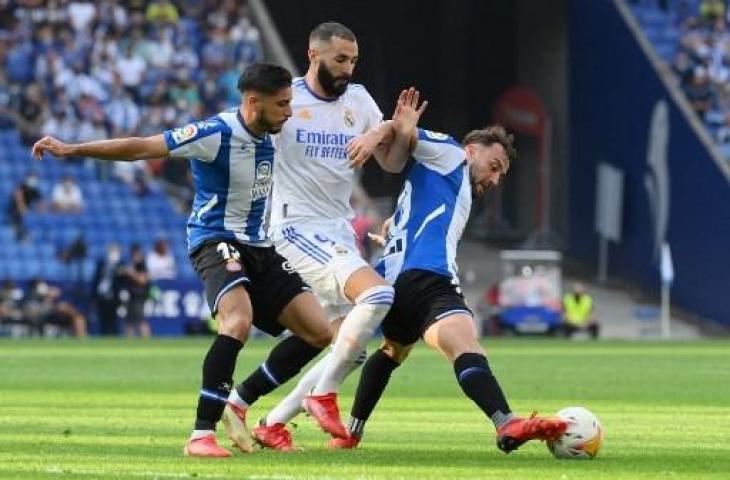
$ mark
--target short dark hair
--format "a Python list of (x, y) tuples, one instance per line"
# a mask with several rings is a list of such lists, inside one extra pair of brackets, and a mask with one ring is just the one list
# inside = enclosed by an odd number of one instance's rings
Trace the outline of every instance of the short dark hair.
[(353, 32), (348, 27), (336, 22), (324, 22), (315, 27), (310, 34), (309, 38), (310, 42), (314, 40), (325, 41), (330, 41), (333, 36), (341, 38), (352, 42), (356, 42), (356, 38)]
[(514, 136), (510, 134), (500, 125), (492, 125), (479, 129), (473, 130), (466, 134), (462, 142), (463, 147), (472, 144), (479, 144), (487, 146), (497, 143), (501, 144), (504, 149), (507, 156), (508, 165), (512, 163), (517, 157), (517, 150), (513, 144), (514, 140)]
[(291, 86), (292, 79), (292, 75), (286, 68), (276, 65), (268, 63), (254, 63), (243, 72), (238, 81), (238, 90), (242, 93), (253, 91), (259, 92), (268, 95), (272, 95), (278, 92), (283, 88)]

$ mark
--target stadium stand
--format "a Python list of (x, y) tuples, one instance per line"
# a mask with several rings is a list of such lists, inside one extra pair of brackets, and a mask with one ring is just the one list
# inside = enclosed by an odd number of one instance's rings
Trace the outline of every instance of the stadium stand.
[[(44, 204), (50, 205), (52, 187), (67, 175), (73, 177), (81, 189), (85, 207), (81, 213), (54, 213), (48, 208), (34, 208), (24, 216), (28, 237), (21, 242), (7, 219), (0, 224), (0, 277), (22, 282), (38, 277), (55, 282), (92, 280), (95, 259), (103, 255), (106, 245), (115, 240), (127, 252), (129, 244), (140, 243), (148, 252), (157, 237), (166, 237), (177, 264), (178, 279), (196, 278), (187, 258), (185, 235), (186, 204), (179, 194), (186, 185), (171, 185), (159, 163), (136, 162), (132, 168), (112, 168), (86, 158), (63, 162), (49, 157), (38, 163), (30, 155), (30, 144), (46, 133), (74, 143), (115, 136), (149, 135), (199, 119), (238, 103), (237, 80), (241, 70), (263, 56), (257, 28), (251, 24), (245, 3), (223, 0), (169, 2), (165, 0), (80, 2), (27, 0), (0, 4), (0, 184), (1, 213), (5, 218), (9, 196), (30, 170), (37, 171)], [(81, 235), (88, 249), (84, 258), (60, 259), (60, 255)], [(187, 168), (172, 174), (175, 179), (185, 178)]]
[(630, 2), (633, 13), (659, 57), (670, 66), (675, 75), (677, 83), (687, 97), (693, 109), (704, 123), (726, 158), (730, 161), (730, 90), (727, 85), (730, 78), (730, 33), (725, 2), (721, 0), (634, 0)]

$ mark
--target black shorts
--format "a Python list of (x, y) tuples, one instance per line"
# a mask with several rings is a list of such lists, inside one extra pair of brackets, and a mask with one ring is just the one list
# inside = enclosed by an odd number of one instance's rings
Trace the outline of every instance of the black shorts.
[(233, 240), (223, 241), (214, 240), (204, 244), (191, 253), (191, 261), (196, 271), (204, 283), (207, 302), (213, 315), (217, 313), (218, 302), (225, 292), (240, 284), (246, 288), (250, 297), (253, 309), (253, 324), (259, 329), (276, 337), (286, 328), (277, 322), (282, 309), (296, 296), (310, 289), (288, 262), (271, 247), (257, 247), (243, 244)]
[(398, 276), (394, 284), (395, 296), (393, 305), (382, 323), (383, 334), (387, 338), (403, 345), (409, 345), (415, 343), (431, 325), (443, 318), (456, 313), (463, 313), (472, 314), (471, 310), (466, 306), (463, 296), (459, 287), (453, 284), (451, 278), (433, 272), (422, 270), (408, 270)]

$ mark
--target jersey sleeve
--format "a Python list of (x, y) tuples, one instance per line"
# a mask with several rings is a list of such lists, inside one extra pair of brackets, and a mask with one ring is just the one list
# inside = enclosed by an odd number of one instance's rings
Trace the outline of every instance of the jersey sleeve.
[(452, 171), (465, 160), (465, 154), (462, 146), (449, 135), (424, 129), (418, 128), (418, 136), (416, 145), (412, 155), (415, 160), (443, 174), (446, 174)]
[(214, 161), (217, 155), (221, 144), (222, 134), (228, 127), (220, 117), (216, 116), (203, 121), (196, 122), (177, 128), (169, 130), (164, 132), (165, 141), (169, 151), (170, 156), (189, 159), (194, 159), (209, 163)]
[(358, 85), (357, 87), (361, 89), (360, 95), (361, 99), (361, 107), (363, 110), (365, 121), (363, 132), (364, 132), (376, 126), (382, 122), (383, 118), (383, 114), (375, 101), (366, 89), (362, 86)]

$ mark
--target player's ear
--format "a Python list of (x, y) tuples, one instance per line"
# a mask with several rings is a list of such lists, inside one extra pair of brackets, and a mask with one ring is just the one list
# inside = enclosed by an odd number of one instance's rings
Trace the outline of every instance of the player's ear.
[(314, 48), (310, 47), (307, 53), (309, 62), (312, 63), (316, 60), (317, 60), (319, 56), (319, 52)]

